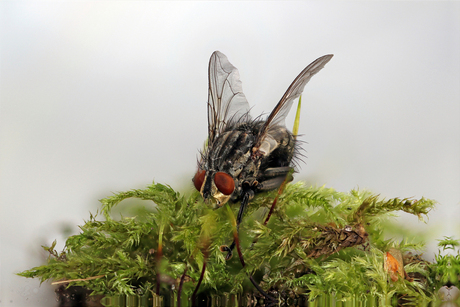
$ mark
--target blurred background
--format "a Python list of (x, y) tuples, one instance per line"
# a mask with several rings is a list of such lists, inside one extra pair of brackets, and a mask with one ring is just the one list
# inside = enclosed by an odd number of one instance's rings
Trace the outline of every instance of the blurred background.
[[(366, 188), (385, 197), (426, 197), (439, 202), (426, 224), (409, 215), (400, 215), (401, 233), (409, 231), (426, 240), (425, 258), (433, 261), (439, 239), (449, 235), (459, 239), (460, 169), (460, 1), (415, 1), (193, 2), (116, 2), (96, 1), (55, 2), (1, 1), (0, 6), (0, 274), (0, 306), (56, 306), (52, 286), (13, 275), (45, 262), (47, 255), (39, 245), (50, 245), (56, 238), (61, 251), (67, 236), (78, 233), (78, 226), (100, 207), (98, 200), (115, 192), (144, 187), (154, 180), (184, 192), (192, 190), (198, 152), (207, 136), (206, 106), (208, 61), (212, 51), (221, 50), (240, 71), (243, 88), (255, 116), (270, 112), (292, 81), (303, 68), (318, 57), (332, 52), (335, 56), (304, 90), (300, 129), (307, 157), (295, 179), (344, 191)], [(291, 128), (295, 111), (291, 112), (287, 127)]]

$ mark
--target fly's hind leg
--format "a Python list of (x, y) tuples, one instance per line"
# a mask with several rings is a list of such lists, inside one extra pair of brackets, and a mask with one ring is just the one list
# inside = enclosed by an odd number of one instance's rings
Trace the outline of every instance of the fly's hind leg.
[(274, 168), (269, 168), (264, 171), (263, 175), (264, 181), (259, 182), (258, 189), (260, 191), (266, 191), (276, 189), (280, 187), (285, 181), (288, 182), (292, 181), (293, 179), (292, 175), (293, 169), (292, 167), (278, 167)]
[(263, 176), (266, 178), (269, 178), (283, 176), (285, 177), (287, 174), (293, 170), (293, 168), (288, 166), (284, 166), (282, 167), (276, 167), (268, 168), (263, 172)]
[(280, 196), (283, 192), (287, 183), (293, 180), (292, 174), (294, 170), (291, 168), (285, 175), (266, 180), (266, 181), (262, 182), (262, 187), (269, 188), (278, 188), (278, 192), (271, 206), (267, 216), (264, 222), (264, 225), (268, 225), (267, 224), (272, 214)]
[[(241, 204), (239, 210), (237, 217), (237, 234), (239, 231), (239, 226), (242, 220), (243, 214), (248, 204), (249, 200), (253, 198), (254, 194), (254, 188), (258, 191), (266, 191), (276, 189), (280, 187), (285, 181), (289, 183), (293, 179), (292, 175), (293, 167), (276, 167), (274, 168), (269, 168), (264, 171), (263, 176), (264, 180), (260, 182), (254, 179), (250, 181), (252, 183), (247, 182), (246, 187), (243, 188)], [(233, 256), (232, 252), (235, 247), (237, 237), (235, 238), (229, 247), (225, 245), (221, 246), (221, 252), (227, 252), (225, 259), (228, 260)]]

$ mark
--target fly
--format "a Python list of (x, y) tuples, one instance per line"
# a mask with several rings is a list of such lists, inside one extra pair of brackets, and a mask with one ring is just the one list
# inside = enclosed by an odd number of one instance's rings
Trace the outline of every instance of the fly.
[[(257, 193), (279, 188), (293, 168), (292, 160), (296, 151), (296, 140), (294, 136), (285, 126), (285, 119), (295, 99), (299, 98), (305, 86), (313, 75), (321, 70), (333, 55), (326, 55), (317, 59), (307, 66), (294, 80), (268, 117), (263, 120), (259, 117), (252, 119), (249, 113), (249, 104), (243, 92), (238, 70), (228, 60), (226, 56), (219, 51), (215, 51), (210, 58), (208, 73), (209, 82), (207, 110), (208, 118), (208, 137), (207, 146), (201, 154), (201, 158), (198, 163), (198, 169), (192, 181), (197, 189), (206, 201), (213, 201), (218, 208), (230, 201), (241, 203), (237, 218), (237, 226), (241, 222), (244, 211), (249, 202)], [(226, 247), (227, 259), (231, 258), (234, 241), (230, 247)]]

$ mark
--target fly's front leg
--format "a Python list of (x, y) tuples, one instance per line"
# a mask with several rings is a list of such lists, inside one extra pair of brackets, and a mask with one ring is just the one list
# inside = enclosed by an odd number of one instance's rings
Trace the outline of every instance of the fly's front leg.
[(243, 196), (239, 210), (237, 217), (237, 230), (239, 230), (239, 226), (242, 220), (243, 214), (250, 200), (254, 197), (254, 193), (253, 190), (250, 189), (244, 192)]
[[(249, 200), (253, 198), (254, 194), (253, 190), (252, 189), (248, 189), (244, 191), (243, 192), (242, 199), (241, 203), (237, 217), (236, 223), (237, 233), (237, 237), (239, 233), (239, 226), (242, 220), (243, 215), (246, 208), (249, 202)], [(221, 246), (221, 251), (226, 252), (227, 252), (225, 259), (228, 260), (232, 257), (233, 253), (232, 252), (236, 244), (236, 240), (239, 238), (235, 238), (230, 246)]]

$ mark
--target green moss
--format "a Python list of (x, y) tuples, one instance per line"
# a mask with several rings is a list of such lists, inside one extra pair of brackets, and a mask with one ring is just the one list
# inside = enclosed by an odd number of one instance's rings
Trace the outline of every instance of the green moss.
[[(205, 260), (207, 265), (199, 292), (209, 294), (240, 293), (254, 291), (248, 277), (250, 273), (265, 290), (307, 295), (312, 299), (323, 294), (333, 294), (344, 299), (372, 295), (385, 302), (395, 297), (403, 297), (407, 303), (431, 297), (435, 288), (446, 280), (454, 280), (459, 274), (459, 258), (437, 257), (438, 263), (449, 260), (458, 270), (447, 273), (447, 262), (442, 268), (422, 261), (406, 261), (405, 271), (416, 278), (412, 281), (402, 278), (392, 281), (384, 268), (385, 254), (392, 247), (403, 251), (421, 250), (423, 242), (410, 243), (384, 240), (382, 222), (394, 211), (404, 211), (423, 219), (436, 203), (424, 198), (417, 200), (395, 198), (387, 200), (381, 199), (367, 191), (355, 190), (345, 194), (326, 187), (308, 187), (301, 183), (287, 185), (267, 225), (262, 223), (278, 191), (260, 194), (251, 201), (240, 228), (240, 239), (246, 265), (243, 269), (236, 253), (232, 259), (225, 261), (220, 245), (231, 243), (233, 226), (225, 208), (212, 209), (204, 203), (198, 193), (185, 197), (166, 185), (153, 184), (144, 189), (120, 193), (102, 200), (100, 212), (105, 220), (99, 220), (97, 214), (84, 223), (79, 234), (68, 238), (63, 253), (55, 251), (55, 244), (44, 248), (51, 253), (47, 264), (22, 272), (20, 276), (58, 281), (63, 280), (74, 286), (82, 286), (92, 290), (94, 294), (117, 295), (137, 295), (156, 290), (157, 284), (162, 294), (178, 291), (180, 278), (184, 279), (182, 294), (189, 297), (195, 289)], [(151, 207), (138, 211), (139, 215), (115, 220), (111, 213), (112, 208), (128, 197), (152, 201)], [(458, 242), (449, 238), (443, 246), (457, 247)], [(239, 205), (234, 204), (230, 208), (236, 215)]]

